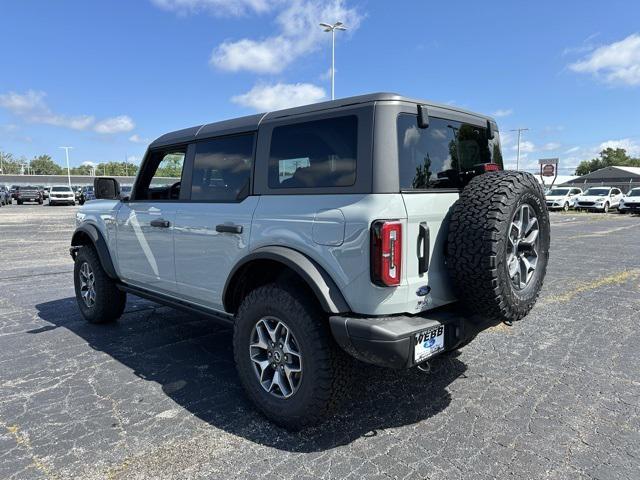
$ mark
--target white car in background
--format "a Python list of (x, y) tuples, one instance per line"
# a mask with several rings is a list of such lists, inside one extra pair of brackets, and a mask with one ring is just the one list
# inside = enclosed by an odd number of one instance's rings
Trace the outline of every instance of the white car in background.
[(640, 188), (634, 188), (629, 191), (620, 201), (618, 209), (619, 213), (625, 213), (629, 212), (636, 213), (640, 213)]
[(612, 208), (618, 208), (620, 201), (623, 197), (621, 190), (617, 188), (605, 186), (601, 186), (597, 187), (591, 187), (588, 189), (581, 195), (576, 198), (575, 208), (581, 210), (601, 211), (606, 213)]
[(545, 195), (547, 208), (550, 210), (559, 209), (566, 211), (575, 207), (576, 198), (583, 193), (580, 188), (570, 187), (553, 187)]
[(52, 186), (50, 190), (49, 197), (49, 205), (51, 206), (59, 204), (75, 205), (75, 195), (71, 187), (65, 186)]

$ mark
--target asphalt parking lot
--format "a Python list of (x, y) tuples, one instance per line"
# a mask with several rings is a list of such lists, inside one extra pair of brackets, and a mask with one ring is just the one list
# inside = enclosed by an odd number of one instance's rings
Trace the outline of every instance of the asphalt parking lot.
[(359, 363), (351, 395), (330, 422), (295, 435), (272, 425), (252, 409), (236, 379), (231, 350), (231, 331), (210, 321), (131, 297), (124, 317), (115, 325), (93, 326), (82, 321), (73, 298), (72, 263), (68, 250), (76, 207), (12, 206), (0, 208), (0, 479), (61, 478), (279, 478), (431, 478), (436, 479), (537, 478), (639, 479), (640, 475), (640, 354), (637, 333), (640, 317), (640, 216), (588, 214), (552, 214), (552, 258), (541, 298), (528, 318), (512, 327), (501, 325), (486, 331), (462, 351), (434, 361), (432, 372), (384, 370)]

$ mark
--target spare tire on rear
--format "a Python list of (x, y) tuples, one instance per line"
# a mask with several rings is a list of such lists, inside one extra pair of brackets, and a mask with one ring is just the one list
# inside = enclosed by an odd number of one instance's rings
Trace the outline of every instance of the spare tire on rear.
[(542, 188), (533, 175), (524, 172), (502, 171), (487, 173), (473, 178), (461, 193), (460, 197), (453, 207), (449, 225), (446, 261), (456, 294), (464, 306), (479, 317), (475, 317), (476, 321), (488, 320), (517, 321), (526, 316), (535, 303), (543, 283), (549, 256), (550, 232), (549, 218)]

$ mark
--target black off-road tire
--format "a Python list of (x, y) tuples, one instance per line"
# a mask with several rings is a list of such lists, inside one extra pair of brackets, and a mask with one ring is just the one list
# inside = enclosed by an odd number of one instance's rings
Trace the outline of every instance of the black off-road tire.
[[(335, 344), (330, 332), (325, 314), (308, 292), (289, 283), (273, 283), (258, 288), (250, 292), (240, 305), (235, 322), (233, 341), (235, 363), (242, 384), (249, 398), (268, 419), (287, 429), (296, 431), (318, 423), (326, 418), (337, 406), (350, 385), (350, 371), (351, 363), (344, 352)], [(289, 398), (279, 398), (266, 391), (259, 382), (249, 352), (252, 331), (261, 319), (270, 316), (275, 317), (286, 323), (298, 342), (302, 358), (302, 375), (298, 389)]]
[(21, 200), (17, 200), (17, 205), (23, 205), (23, 201)]
[[(126, 303), (126, 294), (117, 288), (115, 281), (108, 277), (102, 266), (96, 251), (93, 246), (85, 245), (78, 250), (75, 260), (74, 271), (74, 284), (77, 303), (82, 315), (89, 323), (100, 324), (114, 322), (121, 316), (124, 311)], [(80, 289), (80, 270), (85, 262), (87, 262), (93, 273), (95, 279), (94, 283), (95, 287), (95, 302), (90, 308), (86, 305), (81, 296)]]
[[(473, 178), (463, 191), (453, 208), (449, 226), (446, 260), (455, 291), (462, 304), (472, 313), (478, 315), (469, 319), (477, 322), (486, 320), (517, 321), (527, 315), (537, 300), (546, 272), (549, 254), (550, 232), (549, 217), (542, 188), (533, 175), (524, 172), (502, 171), (487, 173)], [(508, 273), (507, 262), (507, 251), (512, 220), (522, 204), (528, 204), (538, 219), (539, 228), (538, 259), (537, 266), (527, 286), (521, 290), (515, 288)]]

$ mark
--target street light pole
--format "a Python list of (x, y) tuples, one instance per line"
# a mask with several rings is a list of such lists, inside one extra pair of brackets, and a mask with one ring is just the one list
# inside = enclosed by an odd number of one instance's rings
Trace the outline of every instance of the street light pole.
[(66, 162), (68, 178), (68, 185), (70, 189), (71, 187), (70, 173), (69, 158), (69, 149), (72, 149), (73, 147), (68, 146), (64, 146), (62, 147), (58, 147), (65, 150), (66, 156)]
[(530, 130), (527, 128), (520, 128), (516, 129), (513, 129), (509, 131), (517, 131), (518, 133), (517, 148), (517, 160), (516, 169), (518, 172), (519, 168), (520, 152), (520, 148), (521, 132)]
[(322, 22), (319, 25), (324, 28), (324, 32), (331, 32), (332, 36), (332, 53), (331, 76), (331, 97), (333, 101), (335, 98), (335, 30), (341, 30), (343, 31), (347, 29), (343, 24), (343, 23), (338, 21), (333, 24), (330, 24)]

